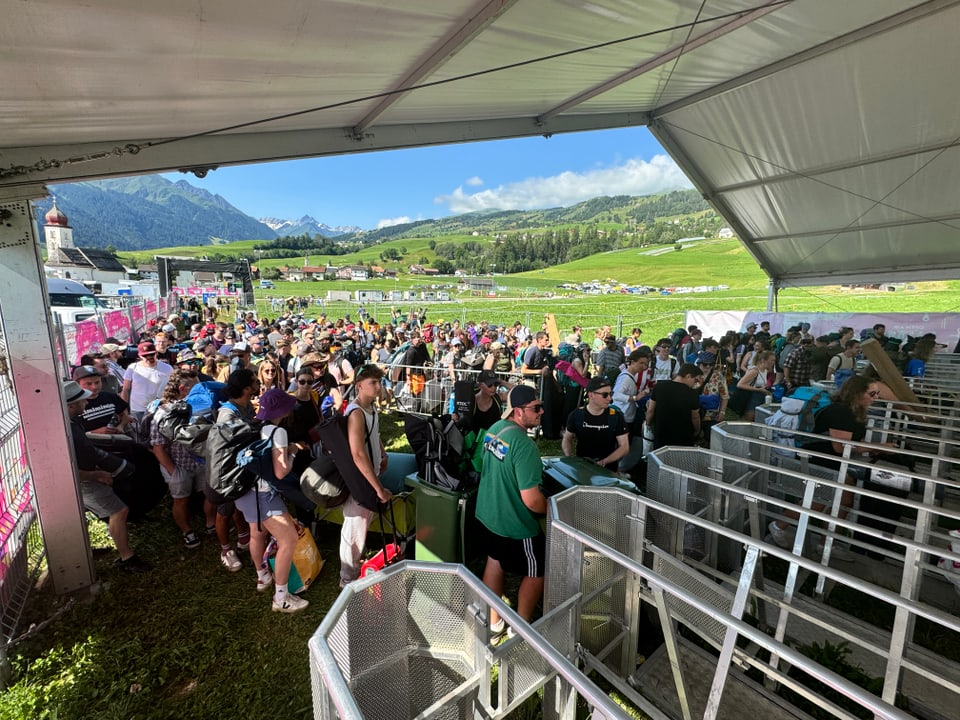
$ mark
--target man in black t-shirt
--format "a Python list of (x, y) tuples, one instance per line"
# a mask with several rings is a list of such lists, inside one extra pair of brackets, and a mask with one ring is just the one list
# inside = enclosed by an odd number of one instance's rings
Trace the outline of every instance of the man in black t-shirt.
[(699, 396), (695, 388), (702, 378), (703, 372), (696, 364), (686, 363), (680, 367), (674, 380), (657, 382), (652, 391), (646, 410), (646, 424), (653, 428), (654, 441), (653, 445), (654, 449), (669, 445), (686, 446), (693, 446), (701, 428)]
[(568, 417), (562, 441), (562, 446), (565, 457), (574, 454), (574, 442), (576, 446), (576, 456), (591, 459), (610, 470), (616, 470), (620, 459), (629, 452), (629, 438), (625, 420), (620, 410), (610, 406), (612, 399), (612, 388), (609, 381), (601, 375), (590, 380), (586, 387), (587, 399), (586, 405), (576, 409)]
[(123, 433), (130, 421), (129, 406), (119, 395), (102, 390), (102, 376), (94, 366), (84, 365), (75, 369), (72, 378), (85, 390), (91, 393), (87, 400), (84, 410), (78, 416), (86, 432), (97, 432), (107, 434)]

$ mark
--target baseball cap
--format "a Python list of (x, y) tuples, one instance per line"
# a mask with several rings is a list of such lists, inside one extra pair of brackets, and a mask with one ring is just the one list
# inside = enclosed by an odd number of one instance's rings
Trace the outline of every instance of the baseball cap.
[(611, 387), (611, 383), (604, 376), (599, 376), (590, 379), (586, 387), (586, 392), (595, 392), (606, 387)]
[(194, 342), (194, 350), (198, 351), (202, 350), (208, 346), (213, 344), (212, 340), (208, 338), (201, 338)]
[(156, 349), (155, 344), (151, 341), (145, 341), (138, 344), (137, 349), (138, 355), (142, 357), (143, 356), (149, 354), (156, 354)]
[(189, 349), (184, 349), (178, 353), (176, 362), (179, 364), (182, 363), (197, 360), (199, 359), (196, 353)]
[(117, 351), (123, 349), (120, 345), (112, 343), (105, 343), (100, 346), (100, 353), (108, 353)]
[(714, 353), (707, 351), (703, 351), (699, 353), (696, 359), (696, 364), (708, 364), (713, 365), (716, 361), (716, 356)]
[(62, 387), (63, 389), (64, 399), (67, 404), (83, 399), (89, 398), (92, 394), (91, 392), (80, 387), (80, 386), (74, 379), (63, 383)]
[(526, 385), (516, 385), (510, 391), (507, 401), (507, 406), (502, 416), (503, 420), (511, 416), (514, 409), (520, 407), (524, 406), (537, 400), (537, 394), (535, 389)]
[(481, 384), (491, 385), (499, 383), (498, 379), (495, 372), (491, 370), (482, 370), (477, 377), (477, 382)]
[(88, 377), (95, 376), (100, 376), (100, 374), (94, 366), (88, 365), (83, 365), (75, 368), (72, 374), (73, 381)]
[(249, 348), (246, 342), (239, 342), (234, 344), (230, 352), (236, 352), (240, 353), (247, 352)]

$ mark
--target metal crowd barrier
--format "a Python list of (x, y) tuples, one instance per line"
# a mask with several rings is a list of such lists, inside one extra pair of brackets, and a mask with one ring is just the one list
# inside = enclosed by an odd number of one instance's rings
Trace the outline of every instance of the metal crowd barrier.
[[(914, 715), (952, 717), (960, 699), (960, 673), (956, 664), (912, 641), (913, 623), (925, 623), (929, 637), (957, 636), (960, 630), (958, 617), (767, 542), (751, 533), (662, 503), (615, 489), (577, 487), (549, 500), (548, 575), (544, 604), (546, 613), (577, 596), (581, 620), (575, 634), (582, 662), (625, 695), (652, 719), (737, 717), (797, 718), (813, 711), (837, 717), (909, 718)], [(893, 631), (845, 614), (800, 591), (800, 585), (777, 583), (765, 577), (763, 556), (787, 565), (787, 576), (824, 574), (835, 589), (842, 587), (886, 608), (893, 616)], [(697, 530), (709, 545), (739, 547), (740, 560), (734, 570), (719, 569), (657, 542), (663, 526)], [(803, 654), (805, 645), (848, 643), (865, 675), (883, 678), (876, 695)], [(739, 495), (748, 503), (763, 503), (765, 497), (740, 485), (683, 470), (688, 479), (728, 496)], [(913, 573), (929, 549), (909, 539), (899, 539)], [(638, 655), (638, 641), (660, 631), (664, 642), (646, 657)], [(821, 520), (849, 528), (854, 524), (821, 513), (805, 511)], [(893, 705), (906, 699), (911, 713)]]
[(30, 470), (24, 450), (18, 399), (14, 390), (10, 373), (5, 335), (0, 330), (0, 689), (4, 684), (7, 651), (16, 637), (23, 608), (43, 560), (43, 543), (33, 496)]
[[(592, 718), (630, 718), (575, 665), (576, 594), (554, 607), (531, 627), (462, 565), (406, 561), (351, 584), (342, 592), (309, 642), (314, 719), (403, 720), (417, 718), (503, 718), (543, 688), (543, 717), (547, 720), (574, 720), (578, 697), (592, 709)], [(489, 630), (489, 610), (494, 609), (512, 629), (513, 636), (496, 645)]]

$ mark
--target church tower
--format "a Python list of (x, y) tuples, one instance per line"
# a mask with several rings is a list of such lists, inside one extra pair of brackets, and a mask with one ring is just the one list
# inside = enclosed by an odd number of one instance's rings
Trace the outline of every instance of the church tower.
[(54, 197), (52, 209), (44, 215), (45, 224), (44, 230), (47, 254), (47, 262), (57, 262), (59, 258), (59, 248), (74, 248), (72, 230), (68, 223), (68, 217), (58, 209)]

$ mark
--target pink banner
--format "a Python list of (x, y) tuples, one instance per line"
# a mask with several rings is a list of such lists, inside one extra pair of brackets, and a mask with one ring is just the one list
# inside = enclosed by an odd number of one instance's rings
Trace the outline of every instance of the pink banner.
[(166, 298), (161, 298), (158, 302), (158, 306), (159, 314), (167, 318), (168, 314), (167, 310), (168, 304)]
[(154, 319), (157, 315), (157, 305), (155, 301), (151, 300), (146, 300), (146, 311), (148, 319)]
[(771, 322), (770, 333), (783, 333), (787, 328), (809, 322), (811, 335), (818, 336), (837, 332), (841, 326), (852, 327), (858, 339), (862, 329), (872, 329), (875, 324), (885, 324), (887, 337), (905, 340), (909, 336), (919, 337), (927, 333), (936, 333), (938, 342), (945, 343), (951, 352), (960, 338), (960, 313), (827, 313), (793, 312), (787, 313), (728, 311), (687, 311), (686, 324), (696, 324), (702, 329), (705, 337), (719, 338), (728, 330), (744, 331), (748, 322), (760, 323), (765, 320)]
[(130, 306), (130, 312), (133, 322), (135, 330), (136, 329), (142, 328), (145, 323), (145, 313), (142, 305), (135, 304)]
[(123, 341), (133, 341), (129, 318), (125, 310), (115, 310), (102, 315), (107, 336), (114, 337)]
[(75, 339), (76, 347), (74, 359), (74, 364), (78, 364), (82, 355), (95, 353), (99, 348), (103, 340), (98, 323), (94, 320), (87, 320), (76, 323), (76, 332)]

